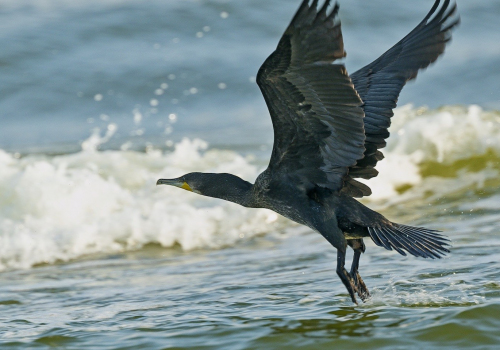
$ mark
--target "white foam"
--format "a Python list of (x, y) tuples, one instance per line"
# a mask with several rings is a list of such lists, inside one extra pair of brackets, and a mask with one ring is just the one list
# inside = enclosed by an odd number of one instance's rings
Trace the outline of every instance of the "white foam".
[[(13, 268), (27, 268), (37, 264), (72, 259), (86, 254), (113, 252), (139, 248), (148, 243), (158, 243), (168, 248), (176, 244), (187, 250), (202, 248), (216, 248), (234, 244), (239, 240), (287, 227), (292, 224), (269, 210), (244, 208), (235, 204), (201, 196), (167, 186), (155, 187), (156, 179), (177, 177), (192, 171), (233, 173), (252, 182), (261, 170), (250, 159), (228, 150), (207, 149), (206, 143), (200, 140), (184, 140), (177, 144), (173, 152), (152, 151), (144, 153), (123, 150), (98, 152), (97, 147), (111, 137), (116, 127), (112, 126), (103, 137), (97, 131), (82, 145), (84, 150), (75, 154), (55, 156), (31, 155), (20, 158), (0, 150), (0, 269)], [(483, 169), (457, 171), (453, 177), (421, 176), (422, 165), (430, 162), (448, 164), (492, 151), (500, 156), (500, 144), (497, 140), (500, 130), (500, 115), (495, 112), (484, 112), (478, 106), (462, 107), (446, 107), (434, 112), (405, 106), (396, 111), (388, 146), (384, 151), (386, 158), (378, 164), (379, 176), (367, 182), (375, 194), (366, 200), (376, 200), (384, 205), (413, 200), (430, 193), (440, 196), (474, 186), (481, 187), (487, 181), (500, 178), (500, 168), (496, 165), (488, 165)], [(400, 195), (397, 190), (403, 184), (414, 187)]]
[(90, 253), (119, 251), (139, 248), (145, 244), (155, 242), (167, 247), (178, 244), (185, 250), (207, 247), (218, 247), (233, 244), (239, 239), (268, 231), (280, 221), (274, 213), (265, 209), (250, 210), (231, 203), (201, 196), (167, 186), (155, 187), (157, 178), (177, 177), (191, 171), (230, 172), (252, 181), (257, 175), (257, 168), (235, 152), (215, 150), (203, 151), (207, 144), (199, 140), (182, 140), (172, 153), (164, 154), (158, 151), (143, 153), (121, 151), (97, 152), (92, 149), (75, 154), (54, 157), (32, 156), (18, 159), (0, 150), (0, 269), (11, 268), (27, 268), (35, 264), (75, 258)]
[[(479, 106), (474, 105), (467, 107), (447, 106), (437, 110), (428, 110), (424, 108), (415, 109), (410, 104), (400, 108), (396, 109), (390, 130), (391, 134), (386, 148), (382, 149), (385, 159), (377, 164), (378, 176), (365, 182), (372, 189), (373, 195), (367, 200), (386, 200), (390, 198), (398, 200), (422, 195), (430, 190), (437, 193), (449, 192), (473, 184), (482, 184), (485, 180), (498, 176), (498, 170), (493, 168), (487, 169), (479, 175), (463, 171), (459, 173), (453, 186), (446, 178), (448, 188), (442, 188), (442, 178), (424, 178), (421, 174), (421, 168), (423, 164), (432, 162), (449, 165), (457, 161), (484, 154), (488, 151), (493, 151), (500, 157), (500, 144), (498, 140), (500, 133), (500, 113), (483, 111)], [(406, 185), (414, 188), (403, 196), (398, 196), (397, 189)]]

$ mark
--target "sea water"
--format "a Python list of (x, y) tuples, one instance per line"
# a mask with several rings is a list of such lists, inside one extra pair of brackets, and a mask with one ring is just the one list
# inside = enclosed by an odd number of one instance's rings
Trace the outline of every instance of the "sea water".
[[(272, 124), (254, 77), (260, 65), (272, 51), (299, 3), (294, 1), (138, 1), (0, 0), (0, 311), (0, 349), (190, 349), (447, 348), (496, 349), (500, 341), (500, 109), (498, 1), (458, 1), (462, 21), (444, 57), (404, 88), (393, 122), (384, 160), (378, 163), (379, 176), (366, 182), (374, 193), (361, 201), (395, 222), (441, 230), (452, 240), (451, 253), (443, 260), (429, 260), (404, 257), (368, 242), (359, 270), (373, 296), (365, 303), (354, 306), (335, 272), (335, 251), (321, 236), (266, 209), (250, 209), (165, 186), (155, 187), (156, 180), (195, 171), (230, 172), (252, 182), (266, 168), (272, 146)], [(386, 0), (374, 2), (346, 1), (339, 4), (350, 73), (377, 57), (406, 34), (423, 18), (434, 1), (397, 2)]]

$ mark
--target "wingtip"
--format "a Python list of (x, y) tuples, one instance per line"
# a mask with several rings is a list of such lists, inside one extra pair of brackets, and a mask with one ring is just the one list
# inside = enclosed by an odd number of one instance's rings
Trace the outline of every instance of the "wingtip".
[(323, 5), (319, 11), (318, 13), (318, 17), (322, 18), (326, 18), (327, 16), (327, 11), (329, 4), (330, 6), (331, 0), (325, 0), (324, 4)]
[[(430, 10), (421, 22), (420, 25), (426, 25), (431, 22), (437, 19), (441, 23), (442, 23), (455, 14), (457, 9), (457, 5), (455, 1), (453, 3), (450, 8), (451, 0), (445, 0), (441, 6), (441, 0), (436, 0)], [(430, 20), (433, 16), (434, 14), (434, 19)]]
[(334, 20), (338, 13), (340, 7), (338, 2), (335, 2), (335, 4), (330, 14), (331, 15), (328, 15), (327, 19), (332, 20)]
[[(431, 22), (437, 21), (442, 24), (451, 18), (457, 15), (453, 20), (453, 24), (448, 27), (451, 28), (459, 23), (460, 16), (457, 13), (457, 4), (454, 0), (450, 8), (451, 0), (445, 0), (439, 9), (440, 0), (436, 0), (433, 6), (429, 12), (421, 23), (421, 24), (425, 25)], [(433, 19), (429, 21), (429, 19), (434, 15)], [(438, 12), (436, 14), (436, 10), (439, 8)]]
[(431, 16), (435, 13), (440, 4), (441, 0), (436, 0), (433, 5), (429, 12), (428, 13), (424, 18), (421, 23), (423, 24), (427, 23), (427, 22)]
[(291, 24), (293, 24), (297, 22), (301, 16), (303, 12), (309, 9), (309, 0), (303, 0), (303, 1), (297, 10), (291, 22)]

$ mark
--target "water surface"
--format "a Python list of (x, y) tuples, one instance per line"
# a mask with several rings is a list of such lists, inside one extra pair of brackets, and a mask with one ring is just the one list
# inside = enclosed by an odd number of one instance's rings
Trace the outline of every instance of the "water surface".
[[(452, 254), (438, 261), (399, 256), (367, 242), (367, 252), (362, 256), (360, 270), (373, 298), (355, 307), (335, 274), (335, 251), (321, 236), (266, 210), (249, 209), (154, 184), (159, 177), (175, 177), (191, 171), (231, 172), (251, 181), (266, 167), (272, 144), (272, 125), (255, 80), (257, 69), (274, 48), (299, 1), (210, 1), (180, 0), (143, 2), (130, 0), (80, 1), (58, 0), (0, 0), (0, 121), (0, 343), (2, 349), (253, 349), (390, 348), (497, 349), (500, 325), (500, 117), (498, 1), (458, 1), (462, 23), (444, 57), (404, 88), (378, 177), (368, 182), (374, 194), (363, 202), (394, 221), (441, 230), (452, 239)], [(381, 0), (340, 2), (348, 70), (352, 72), (374, 59), (411, 30), (431, 7), (433, 0), (405, 2)]]

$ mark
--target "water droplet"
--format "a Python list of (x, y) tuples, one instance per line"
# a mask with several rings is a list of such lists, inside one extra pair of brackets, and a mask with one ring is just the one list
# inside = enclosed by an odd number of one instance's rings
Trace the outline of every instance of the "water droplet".
[(136, 125), (140, 124), (140, 123), (142, 120), (142, 115), (139, 111), (135, 110), (134, 111), (133, 118), (134, 122)]
[(120, 148), (123, 151), (127, 151), (132, 145), (133, 144), (129, 141), (127, 141), (127, 142), (121, 145)]

